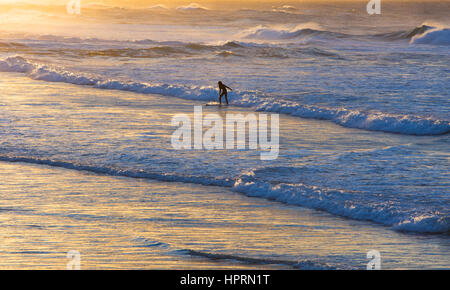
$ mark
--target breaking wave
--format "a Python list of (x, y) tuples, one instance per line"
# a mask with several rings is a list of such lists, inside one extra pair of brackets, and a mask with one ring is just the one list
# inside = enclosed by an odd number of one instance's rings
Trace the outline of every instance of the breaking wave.
[(437, 28), (433, 29), (427, 30), (424, 34), (416, 35), (411, 39), (411, 43), (416, 44), (424, 44), (439, 45), (443, 45), (447, 46), (450, 45), (450, 29), (446, 28), (440, 29), (441, 28)]
[[(150, 39), (128, 40), (109, 40), (94, 38), (65, 37), (53, 35), (38, 35), (24, 41), (20, 40), (0, 42), (0, 51), (25, 54), (29, 55), (85, 57), (142, 58), (181, 57), (208, 57), (212, 56), (223, 57), (299, 58), (311, 56), (341, 60), (346, 59), (335, 51), (330, 51), (327, 46), (314, 47), (307, 45), (298, 45), (294, 41), (298, 39), (302, 44), (306, 44), (312, 41), (332, 41), (336, 39), (394, 41), (408, 41), (413, 44), (450, 45), (450, 30), (446, 28), (438, 28), (425, 24), (411, 30), (371, 35), (353, 35), (325, 30), (315, 23), (304, 23), (291, 28), (280, 26), (275, 27), (259, 26), (242, 31), (236, 35), (236, 39), (240, 39), (245, 41), (234, 40), (225, 42), (221, 44), (189, 43), (178, 41), (157, 41)], [(274, 45), (271, 41), (281, 41), (286, 40), (290, 41), (285, 45)], [(255, 43), (251, 41), (262, 41), (266, 43)], [(54, 43), (58, 43), (58, 47), (54, 47)]]
[(389, 33), (379, 34), (375, 35), (376, 37), (387, 40), (409, 40), (411, 44), (420, 44), (443, 45), (450, 45), (450, 29), (426, 24), (424, 24), (408, 31), (400, 31)]
[(99, 174), (156, 180), (168, 182), (181, 182), (212, 186), (226, 187), (249, 196), (269, 199), (293, 205), (297, 205), (325, 211), (337, 215), (358, 220), (364, 220), (371, 221), (389, 226), (398, 231), (425, 233), (448, 233), (450, 229), (450, 217), (444, 215), (437, 212), (416, 212), (412, 209), (405, 212), (398, 208), (393, 204), (380, 200), (373, 202), (359, 202), (358, 197), (351, 193), (338, 190), (318, 187), (300, 183), (296, 184), (282, 183), (274, 185), (257, 179), (252, 171), (243, 173), (239, 177), (232, 179), (215, 178), (207, 176), (184, 175), (117, 168), (99, 165), (82, 164), (73, 162), (23, 156), (5, 155), (0, 155), (0, 161), (7, 162), (18, 162), (50, 166), (80, 171), (86, 171)]
[(255, 258), (243, 256), (228, 254), (222, 254), (205, 252), (187, 249), (175, 251), (176, 253), (186, 255), (205, 258), (213, 260), (228, 260), (235, 261), (247, 264), (268, 265), (272, 264), (275, 265), (282, 265), (289, 266), (296, 269), (305, 270), (332, 270), (349, 269), (348, 267), (340, 266), (334, 266), (324, 263), (316, 261), (308, 260), (304, 260), (294, 261), (281, 259), (261, 258)]
[(258, 26), (244, 31), (241, 36), (245, 39), (270, 40), (286, 40), (303, 39), (305, 38), (318, 40), (347, 39), (364, 39), (369, 38), (373, 40), (392, 41), (407, 40), (414, 44), (450, 45), (450, 29), (446, 28), (441, 28), (424, 24), (411, 30), (390, 32), (386, 33), (371, 35), (354, 35), (338, 32), (329, 31), (322, 28), (318, 25), (314, 23), (305, 23), (292, 28), (282, 27)]
[(177, 10), (188, 11), (202, 11), (209, 10), (208, 8), (199, 4), (195, 3), (191, 3), (191, 4), (184, 6), (180, 6), (176, 8)]
[(403, 31), (398, 31), (386, 33), (379, 34), (373, 35), (376, 37), (386, 40), (401, 40), (408, 39), (408, 40), (418, 35), (420, 35), (424, 33), (428, 30), (434, 28), (432, 27), (424, 24), (411, 30)]
[[(246, 107), (252, 107), (259, 111), (263, 111), (286, 114), (299, 117), (331, 121), (345, 127), (376, 131), (413, 135), (442, 135), (450, 132), (450, 122), (446, 120), (438, 120), (430, 118), (411, 115), (397, 115), (378, 112), (366, 112), (341, 108), (330, 108), (307, 105), (289, 101), (279, 100), (256, 91), (237, 91), (230, 94), (231, 104)], [(157, 94), (193, 100), (207, 101), (216, 97), (217, 93), (215, 88), (203, 86), (193, 86), (170, 84), (153, 84), (137, 82), (129, 82), (107, 79), (97, 76), (88, 75), (64, 70), (46, 65), (33, 63), (20, 56), (16, 56), (0, 60), (0, 71), (9, 72), (21, 72), (33, 79), (51, 82), (62, 82), (79, 85), (88, 85), (96, 88), (128, 91), (145, 94)]]
[(320, 29), (320, 26), (314, 23), (307, 23), (298, 25), (293, 28), (280, 27), (276, 27), (258, 26), (247, 30), (241, 33), (244, 39), (272, 40), (289, 40), (297, 38), (306, 37), (317, 37), (334, 38), (338, 38), (351, 37), (349, 35), (342, 33), (328, 31)]

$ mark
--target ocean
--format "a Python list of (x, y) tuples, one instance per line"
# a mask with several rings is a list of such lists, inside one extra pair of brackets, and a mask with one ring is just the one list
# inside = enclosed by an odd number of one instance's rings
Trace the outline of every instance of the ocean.
[[(80, 15), (68, 15), (63, 6), (51, 10), (33, 6), (2, 10), (0, 38), (0, 228), (2, 239), (0, 268), (32, 268), (65, 269), (68, 250), (80, 251), (83, 269), (366, 269), (368, 250), (380, 251), (383, 269), (450, 269), (450, 165), (450, 30), (448, 20), (449, 2), (385, 4), (381, 15), (368, 16), (363, 3), (304, 4), (219, 10), (216, 6), (191, 5), (175, 8), (162, 6), (131, 8), (94, 5), (82, 6)], [(280, 114), (280, 146), (277, 160), (262, 160), (256, 150), (176, 150), (171, 146), (172, 118), (175, 114), (193, 115), (195, 107), (218, 99), (217, 80), (233, 88), (229, 95), (230, 107), (203, 107), (204, 113), (231, 114)]]

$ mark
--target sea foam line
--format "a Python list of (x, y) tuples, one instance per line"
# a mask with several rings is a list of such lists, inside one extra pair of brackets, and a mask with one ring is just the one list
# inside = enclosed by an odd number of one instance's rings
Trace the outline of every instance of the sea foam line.
[(322, 210), (336, 215), (358, 220), (364, 220), (386, 225), (397, 231), (427, 233), (450, 233), (450, 217), (435, 213), (429, 213), (401, 212), (391, 207), (381, 207), (375, 204), (365, 204), (357, 203), (351, 195), (343, 191), (324, 188), (302, 184), (282, 184), (272, 185), (265, 182), (252, 179), (251, 172), (244, 173), (237, 178), (227, 179), (214, 178), (206, 176), (172, 175), (174, 174), (150, 172), (142, 170), (133, 170), (74, 163), (72, 162), (22, 156), (0, 155), (0, 161), (4, 162), (36, 164), (106, 175), (155, 180), (166, 182), (179, 182), (211, 186), (225, 187), (248, 196), (264, 198), (281, 202), (288, 204), (302, 206), (309, 208)]
[(302, 184), (288, 184), (284, 183), (273, 185), (259, 181), (246, 181), (245, 173), (242, 178), (238, 178), (234, 186), (233, 190), (240, 192), (253, 197), (261, 197), (293, 205), (297, 205), (319, 210), (322, 210), (332, 214), (357, 220), (362, 220), (371, 221), (388, 226), (397, 231), (408, 232), (431, 233), (446, 233), (450, 232), (450, 217), (441, 215), (437, 213), (409, 213), (401, 212), (389, 206), (380, 206), (376, 204), (357, 202), (356, 197), (340, 190), (335, 190)]
[[(232, 105), (255, 108), (259, 111), (263, 111), (286, 114), (303, 118), (309, 118), (330, 121), (345, 127), (411, 135), (442, 135), (450, 132), (450, 122), (446, 120), (439, 120), (411, 115), (397, 115), (378, 112), (364, 112), (342, 108), (328, 108), (301, 104), (288, 101), (278, 100), (256, 91), (238, 91), (229, 93)], [(0, 61), (0, 71), (9, 72), (21, 72), (33, 79), (51, 82), (61, 82), (79, 85), (86, 85), (101, 89), (119, 90), (147, 94), (158, 94), (192, 100), (208, 101), (217, 98), (217, 90), (211, 87), (201, 86), (193, 86), (166, 84), (152, 84), (137, 82), (128, 82), (106, 79), (99, 77), (64, 70), (46, 65), (33, 63), (20, 56), (13, 56)]]

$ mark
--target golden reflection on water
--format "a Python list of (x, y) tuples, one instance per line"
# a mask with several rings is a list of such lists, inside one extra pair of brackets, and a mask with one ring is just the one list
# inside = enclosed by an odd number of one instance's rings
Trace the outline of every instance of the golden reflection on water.
[(401, 260), (400, 265), (408, 265), (408, 250), (412, 260), (418, 258), (413, 252), (436, 249), (437, 243), (426, 244), (411, 242), (410, 237), (354, 221), (331, 218), (326, 214), (258, 199), (248, 198), (221, 188), (96, 175), (63, 169), (21, 164), (0, 162), (0, 235), (1, 269), (66, 269), (67, 251), (74, 250), (81, 252), (81, 264), (83, 269), (126, 269), (241, 268), (289, 268), (288, 266), (254, 265), (228, 261), (213, 261), (181, 254), (177, 251), (187, 249), (210, 253), (230, 254), (249, 257), (281, 258), (292, 261), (306, 253), (321, 256), (326, 259), (335, 255), (352, 255), (359, 258), (353, 266), (364, 266), (366, 252), (376, 246), (381, 252)]
[[(186, 249), (207, 253), (230, 254), (236, 256), (294, 261), (298, 259), (317, 259), (322, 262), (351, 263), (352, 267), (365, 268), (367, 251), (375, 249), (382, 253), (383, 268), (407, 268), (448, 267), (449, 246), (447, 240), (433, 236), (405, 235), (379, 225), (340, 218), (325, 213), (257, 198), (250, 198), (221, 187), (208, 187), (191, 184), (158, 182), (149, 180), (96, 175), (78, 171), (15, 163), (0, 162), (0, 269), (66, 269), (68, 250), (80, 251), (82, 269), (140, 269), (289, 268), (281, 266), (242, 263), (189, 256), (178, 251)], [(192, 103), (184, 100), (145, 95), (146, 107), (139, 106), (142, 95), (124, 92), (100, 90), (64, 84), (39, 82), (7, 73), (0, 85), (3, 94), (0, 103), (6, 103), (8, 110), (0, 110), (15, 122), (7, 125), (12, 143), (28, 149), (44, 148), (45, 152), (53, 152), (74, 144), (88, 144), (89, 153), (107, 152), (113, 144), (126, 153), (126, 146), (134, 146), (129, 142), (116, 143), (114, 139), (124, 140), (128, 137), (145, 136), (150, 132), (165, 141), (170, 138), (167, 124), (174, 113), (186, 113), (192, 115)], [(345, 142), (339, 142), (338, 138), (365, 138), (364, 133), (322, 122), (280, 115), (282, 144), (297, 144), (295, 154), (313, 144), (320, 144), (323, 151), (349, 150)], [(27, 130), (27, 119), (44, 123), (46, 136), (52, 136), (50, 142), (33, 130)], [(230, 107), (221, 112), (245, 113), (245, 108)], [(202, 160), (204, 152), (192, 152), (191, 160)], [(19, 128), (26, 136), (15, 137), (14, 130)], [(45, 102), (53, 105), (41, 106)], [(70, 152), (79, 148), (68, 148)], [(129, 126), (132, 130), (120, 127)]]

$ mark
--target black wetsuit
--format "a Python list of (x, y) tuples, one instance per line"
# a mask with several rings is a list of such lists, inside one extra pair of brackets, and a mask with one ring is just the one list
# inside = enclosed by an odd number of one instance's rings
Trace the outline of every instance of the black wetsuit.
[(222, 101), (222, 96), (225, 96), (225, 99), (228, 106), (227, 91), (227, 89), (233, 90), (232, 89), (222, 83), (217, 84), (219, 85), (219, 95), (220, 93), (219, 100), (220, 105), (222, 103), (221, 99)]

